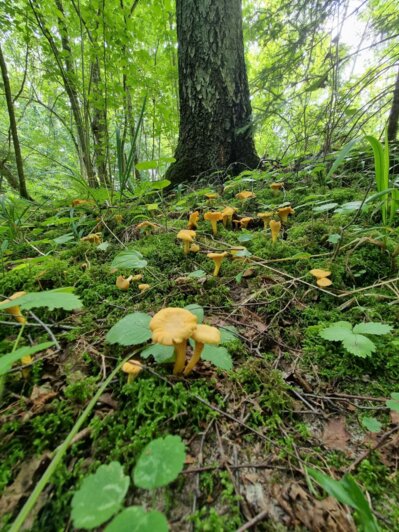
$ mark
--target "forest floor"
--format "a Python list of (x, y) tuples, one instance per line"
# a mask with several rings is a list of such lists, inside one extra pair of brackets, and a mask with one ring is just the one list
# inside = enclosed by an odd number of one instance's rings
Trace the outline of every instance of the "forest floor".
[[(151, 357), (143, 361), (146, 369), (130, 384), (121, 371), (99, 399), (89, 419), (77, 435), (31, 513), (26, 526), (33, 531), (72, 530), (70, 499), (86, 474), (115, 459), (129, 476), (143, 447), (154, 438), (168, 434), (181, 436), (186, 446), (186, 464), (178, 480), (149, 497), (147, 491), (130, 486), (126, 503), (150, 507), (165, 512), (171, 530), (230, 531), (252, 529), (275, 531), (292, 530), (354, 531), (357, 518), (310, 479), (306, 468), (317, 469), (338, 480), (350, 471), (377, 517), (381, 530), (399, 530), (399, 413), (385, 404), (399, 389), (399, 342), (398, 227), (383, 227), (376, 205), (358, 211), (367, 191), (356, 173), (319, 185), (309, 177), (277, 172), (252, 172), (213, 188), (220, 196), (208, 201), (209, 188), (193, 188), (169, 196), (154, 191), (111, 207), (95, 202), (71, 208), (70, 201), (31, 207), (14, 226), (4, 219), (2, 234), (10, 243), (1, 256), (0, 294), (7, 297), (18, 291), (34, 292), (72, 286), (84, 305), (77, 311), (39, 309), (25, 315), (24, 345), (45, 342), (55, 336), (58, 345), (33, 356), (34, 363), (23, 371), (15, 364), (3, 383), (0, 417), (0, 528), (6, 531), (48, 464), (52, 453), (65, 439), (85, 406), (103, 381), (132, 348), (108, 344), (105, 338), (113, 324), (135, 310), (153, 315), (162, 308), (196, 304), (204, 309), (205, 322), (231, 332), (225, 345), (233, 360), (233, 370), (225, 371), (203, 359), (188, 377), (173, 376), (171, 364), (157, 364)], [(196, 235), (201, 251), (184, 255), (176, 233), (187, 226), (189, 212), (222, 209), (229, 205), (237, 208), (237, 216), (254, 217), (247, 229), (231, 230), (219, 223), (216, 237), (201, 216)], [(373, 353), (354, 355), (341, 342), (324, 339), (319, 332), (340, 320), (356, 324), (375, 322), (392, 325), (391, 333), (367, 336), (376, 345)], [(289, 201), (296, 212), (285, 225), (276, 244), (255, 214), (279, 207)], [(144, 269), (112, 271), (111, 262), (126, 246), (141, 253), (148, 264)], [(0, 352), (7, 353), (12, 349), (20, 328), (10, 315), (1, 314)], [(225, 258), (218, 277), (212, 276), (213, 264), (206, 254), (211, 251), (228, 251), (240, 245), (249, 251)], [(134, 281), (126, 292), (114, 286), (117, 275), (140, 274), (151, 287), (141, 293)], [(320, 289), (309, 272), (316, 267), (331, 271), (332, 286)], [(98, 232), (106, 246), (80, 241), (80, 237)], [(234, 196), (243, 189), (254, 191), (255, 197), (242, 202)], [(153, 230), (139, 230), (136, 225), (146, 219), (158, 224)], [(285, 188), (276, 194), (269, 187), (272, 180), (284, 180)]]

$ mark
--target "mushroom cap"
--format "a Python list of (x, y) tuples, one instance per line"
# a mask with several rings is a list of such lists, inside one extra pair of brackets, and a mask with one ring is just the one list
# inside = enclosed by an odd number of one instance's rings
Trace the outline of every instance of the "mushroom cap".
[(228, 252), (221, 252), (219, 253), (213, 252), (209, 253), (207, 255), (208, 258), (215, 260), (221, 259), (228, 255)]
[(331, 285), (332, 285), (332, 281), (327, 277), (317, 278), (316, 284), (320, 287), (327, 287)]
[(195, 222), (197, 222), (199, 218), (200, 214), (199, 215), (199, 211), (196, 211), (192, 212), (189, 216), (189, 220)]
[(128, 277), (130, 278), (126, 278), (122, 275), (119, 275), (116, 279), (116, 280), (115, 284), (118, 289), (123, 290), (127, 290), (129, 287), (131, 279), (132, 281), (132, 276)]
[(148, 290), (150, 287), (150, 285), (145, 283), (141, 284), (139, 284), (138, 287), (139, 290), (144, 291)]
[(263, 219), (267, 219), (266, 220), (270, 218), (274, 215), (274, 212), (272, 211), (265, 211), (267, 212), (257, 213), (257, 217), (263, 220)]
[(283, 215), (288, 214), (293, 214), (295, 213), (294, 209), (290, 206), (285, 206), (287, 207), (282, 207), (277, 210), (279, 212), (277, 213)]
[(177, 235), (177, 238), (184, 241), (192, 242), (196, 235), (196, 232), (192, 230), (187, 229), (183, 229), (179, 231)]
[(132, 360), (125, 362), (122, 366), (122, 371), (128, 374), (138, 375), (142, 370), (143, 369), (142, 365), (139, 361), (133, 360)]
[(238, 193), (235, 196), (237, 199), (244, 200), (252, 198), (255, 198), (256, 196), (253, 192), (249, 191), (242, 191)]
[(330, 276), (332, 272), (321, 269), (313, 269), (308, 272), (317, 279), (325, 278)]
[(254, 219), (251, 217), (243, 217), (243, 219), (242, 217), (240, 221), (241, 223), (242, 224), (247, 224)]
[(204, 214), (204, 219), (208, 221), (219, 221), (223, 219), (223, 215), (222, 213), (218, 211), (214, 211), (214, 212), (211, 211)]
[(236, 211), (237, 213), (237, 209), (232, 207), (231, 207), (228, 206), (223, 209), (222, 214), (224, 216), (233, 216)]
[(147, 221), (140, 222), (142, 223), (137, 224), (136, 228), (139, 229), (143, 229), (147, 227), (153, 228), (157, 228), (158, 227), (157, 224), (155, 224), (151, 222), (146, 220)]
[(215, 199), (219, 197), (219, 194), (214, 192), (212, 193), (206, 193), (205, 196), (207, 199)]
[(270, 220), (269, 224), (270, 228), (272, 231), (276, 231), (281, 229), (281, 222), (279, 221), (274, 220)]
[(270, 184), (270, 188), (274, 190), (279, 190), (284, 187), (284, 182), (274, 182)]
[(219, 330), (215, 327), (203, 324), (198, 324), (191, 337), (193, 339), (197, 342), (204, 344), (208, 344), (215, 345), (219, 344), (221, 340), (221, 335)]
[(152, 332), (152, 336), (153, 342), (169, 346), (181, 343), (189, 338), (197, 326), (197, 317), (188, 310), (180, 308), (169, 307), (161, 310), (152, 317), (149, 325)]

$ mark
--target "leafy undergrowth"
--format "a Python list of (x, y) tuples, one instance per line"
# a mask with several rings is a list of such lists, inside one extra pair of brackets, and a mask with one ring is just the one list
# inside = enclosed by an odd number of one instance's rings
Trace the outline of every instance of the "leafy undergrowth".
[[(265, 172), (252, 172), (226, 182), (224, 190), (216, 185), (217, 198), (207, 200), (208, 188), (189, 189), (163, 198), (158, 192), (112, 206), (91, 202), (73, 208), (61, 203), (52, 207), (34, 208), (16, 225), (3, 224), (0, 294), (7, 297), (20, 290), (30, 293), (72, 287), (83, 308), (32, 306), (22, 311), (28, 320), (17, 342), (21, 326), (10, 314), (1, 313), (0, 351), (8, 355), (14, 348), (52, 341), (24, 367), (17, 363), (7, 369), (2, 381), (2, 406), (0, 414), (0, 450), (1, 528), (7, 530), (53, 456), (102, 382), (129, 353), (144, 364), (143, 372), (132, 382), (120, 371), (97, 401), (91, 414), (72, 442), (28, 518), (27, 527), (31, 531), (71, 529), (71, 500), (85, 477), (107, 463), (118, 461), (130, 478), (142, 451), (153, 439), (169, 435), (180, 436), (186, 447), (185, 469), (171, 485), (148, 492), (130, 482), (124, 503), (164, 512), (171, 530), (235, 531), (260, 513), (267, 517), (267, 530), (351, 530), (360, 520), (323, 491), (308, 473), (308, 468), (321, 471), (338, 480), (349, 471), (370, 504), (382, 530), (399, 530), (398, 411), (391, 395), (399, 392), (399, 345), (396, 328), (399, 321), (398, 254), (398, 227), (383, 227), (379, 212), (369, 203), (359, 210), (365, 191), (332, 184), (314, 187), (306, 178), (288, 174), (279, 177), (286, 186), (276, 193), (269, 186), (271, 179)], [(105, 338), (113, 326), (126, 316), (138, 312), (153, 315), (164, 307), (185, 307), (189, 305), (203, 308), (206, 323), (228, 332), (222, 360), (204, 356), (189, 376), (173, 376), (171, 361), (161, 364), (138, 355), (150, 342), (112, 343)], [(236, 217), (252, 217), (246, 228), (227, 228), (219, 221), (216, 237), (201, 214), (229, 206), (237, 209)], [(275, 243), (256, 215), (283, 206), (287, 201), (295, 208)], [(195, 238), (201, 250), (185, 255), (176, 234), (187, 227), (188, 214), (197, 209), (201, 215)], [(321, 289), (308, 271), (315, 269), (328, 270), (332, 285)], [(212, 276), (214, 265), (206, 253), (227, 251), (218, 277)], [(143, 279), (131, 281), (127, 290), (117, 289), (116, 277), (140, 274)], [(247, 187), (256, 195), (244, 201), (234, 196)], [(157, 226), (138, 228), (137, 224), (148, 219)]]

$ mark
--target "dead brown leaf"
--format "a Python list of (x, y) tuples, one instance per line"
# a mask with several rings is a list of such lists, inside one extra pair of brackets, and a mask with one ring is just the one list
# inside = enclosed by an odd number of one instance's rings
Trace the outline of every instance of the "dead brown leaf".
[(327, 448), (336, 450), (347, 451), (347, 444), (350, 438), (350, 437), (346, 429), (346, 423), (344, 417), (337, 417), (339, 418), (334, 418), (328, 421), (324, 428), (324, 431), (322, 437), (322, 441)]

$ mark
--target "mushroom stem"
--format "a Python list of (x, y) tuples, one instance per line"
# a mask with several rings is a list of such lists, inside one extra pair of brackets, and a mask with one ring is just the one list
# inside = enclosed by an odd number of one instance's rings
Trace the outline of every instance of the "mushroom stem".
[(221, 260), (219, 259), (220, 260), (215, 260), (215, 265), (214, 269), (213, 276), (218, 276), (220, 270), (221, 264)]
[(182, 341), (184, 342), (178, 343), (174, 343), (175, 351), (175, 362), (173, 371), (174, 375), (182, 373), (184, 368), (185, 362), (186, 350), (187, 344), (187, 340)]
[(190, 249), (190, 241), (188, 240), (183, 240), (183, 251), (186, 256), (189, 253)]
[(212, 232), (215, 237), (217, 234), (217, 221), (215, 220), (211, 220)]
[(194, 367), (196, 366), (200, 359), (202, 351), (204, 347), (204, 344), (200, 342), (196, 342), (195, 345), (194, 352), (191, 358), (184, 371), (184, 375), (186, 376), (190, 374)]

